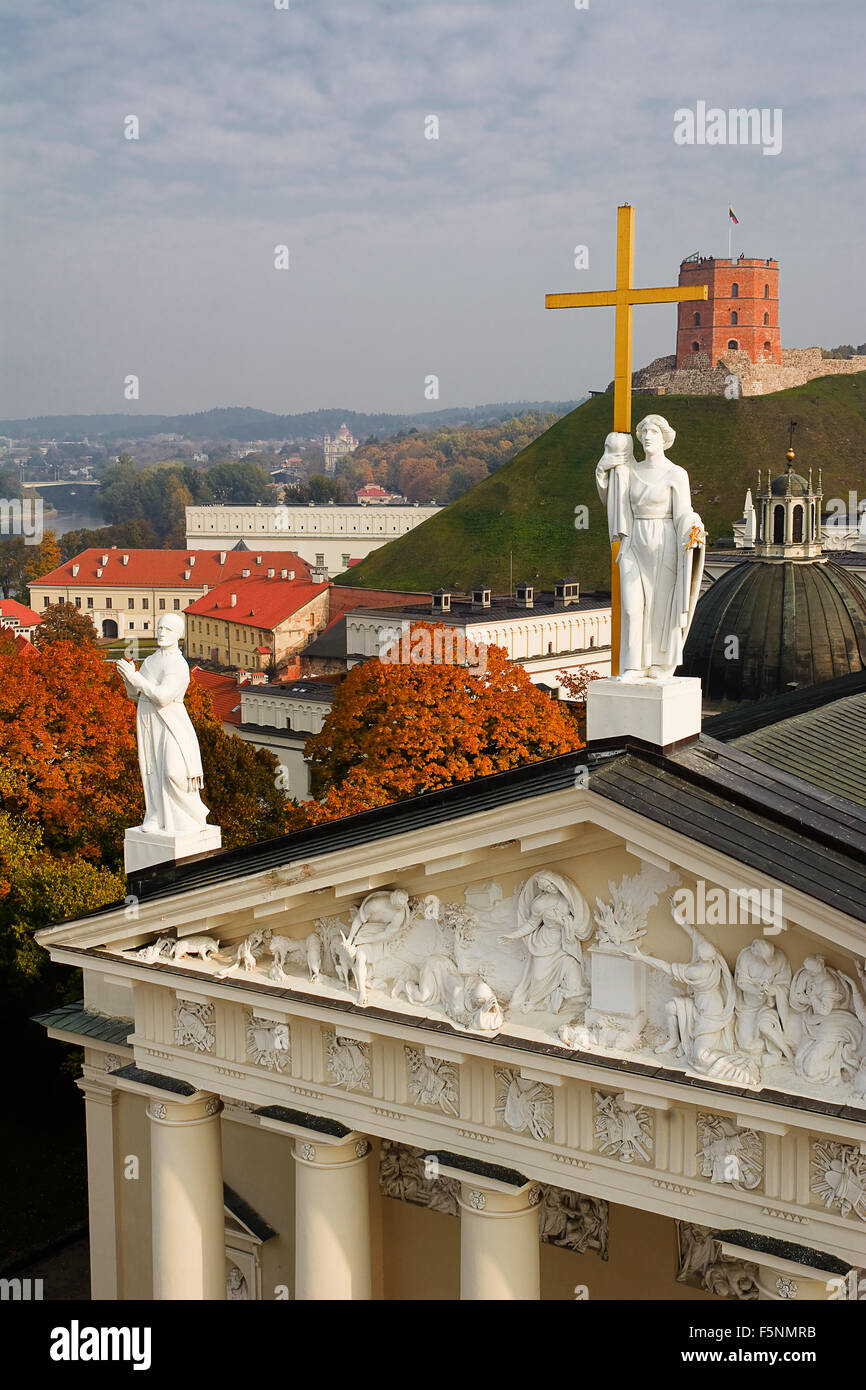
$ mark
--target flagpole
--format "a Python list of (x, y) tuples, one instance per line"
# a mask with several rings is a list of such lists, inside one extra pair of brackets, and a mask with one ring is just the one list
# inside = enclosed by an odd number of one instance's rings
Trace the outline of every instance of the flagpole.
[(732, 226), (730, 212), (731, 205), (729, 202), (728, 225), (728, 234), (729, 250), (728, 259), (732, 261)]

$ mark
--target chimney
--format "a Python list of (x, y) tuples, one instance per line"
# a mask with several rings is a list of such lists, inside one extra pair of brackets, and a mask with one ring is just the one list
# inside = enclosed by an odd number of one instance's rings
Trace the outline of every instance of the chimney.
[(275, 569), (269, 568), (267, 571), (267, 578), (272, 580), (275, 576)]
[(525, 582), (519, 583), (516, 587), (516, 604), (527, 609), (532, 609), (534, 605), (534, 585)]
[(224, 551), (219, 551), (219, 561), (220, 565), (224, 565), (226, 562), (226, 557), (227, 553)]
[(237, 595), (233, 593), (230, 596), (229, 606), (232, 607), (236, 606), (237, 602)]
[(491, 589), (483, 584), (474, 588), (472, 592), (472, 605), (474, 608), (489, 609), (491, 605)]
[(281, 569), (280, 573), (280, 577), (283, 581), (288, 579), (289, 571), (286, 569)]
[(184, 578), (187, 582), (191, 577), (191, 572), (188, 568), (184, 572)]
[(101, 558), (101, 564), (103, 567), (107, 565), (109, 556), (107, 554), (103, 554)]
[(431, 601), (431, 608), (433, 613), (450, 613), (451, 607), (451, 592), (441, 589), (432, 594)]
[(203, 593), (206, 594), (209, 592), (210, 588), (209, 584), (205, 582), (203, 585)]
[(96, 577), (100, 579), (103, 575), (103, 568), (98, 567), (96, 571)]
[(122, 565), (127, 567), (129, 560), (129, 553), (124, 553), (121, 558)]
[(554, 591), (554, 606), (558, 609), (567, 608), (579, 602), (579, 583), (571, 578), (563, 578), (555, 582)]
[(72, 576), (73, 578), (77, 577), (80, 569), (80, 566), (77, 564), (73, 564), (72, 569)]
[(250, 577), (250, 570), (245, 568), (242, 571), (241, 577), (245, 579)]
[(188, 555), (188, 563), (190, 567), (194, 566), (196, 558), (194, 554)]
[(255, 562), (258, 566), (262, 564), (262, 556), (258, 554), (255, 558)]

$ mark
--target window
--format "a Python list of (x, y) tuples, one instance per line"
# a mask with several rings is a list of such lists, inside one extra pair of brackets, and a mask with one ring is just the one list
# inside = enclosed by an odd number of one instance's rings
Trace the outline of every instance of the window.
[(350, 560), (350, 556), (347, 552), (342, 555), (342, 564), (344, 568), (348, 568)]
[(731, 290), (731, 297), (736, 299), (739, 295), (739, 286), (737, 282), (733, 282)]
[(772, 352), (771, 344), (769, 340), (765, 340), (763, 347), (765, 352)]
[(144, 622), (143, 627), (145, 631), (149, 630), (149, 622)]
[(793, 515), (792, 536), (792, 540), (796, 543), (802, 542), (803, 538), (803, 506), (797, 505), (794, 509)]
[(769, 314), (765, 312), (763, 316), (763, 323), (766, 327), (769, 323)]
[(128, 609), (130, 610), (134, 609), (134, 604), (135, 602), (133, 596), (128, 599)]
[(692, 349), (695, 353), (700, 351), (700, 345), (698, 341), (693, 341), (692, 345)]
[(765, 284), (764, 289), (764, 296), (767, 300), (770, 296), (770, 288), (769, 284)]
[(773, 544), (782, 544), (784, 541), (784, 507), (780, 504), (774, 507), (773, 512)]
[(554, 654), (554, 645), (552, 641), (548, 642), (547, 649), (548, 654)]
[[(43, 606), (47, 608), (50, 603), (50, 598), (46, 594), (43, 598)], [(89, 606), (92, 606), (92, 600), (89, 600)]]
[(738, 315), (737, 311), (732, 311), (730, 317), (730, 322), (732, 326), (738, 325)]
[(180, 611), (180, 599), (176, 598), (173, 601), (173, 607), (174, 611)]
[[(93, 597), (89, 596), (87, 598), (87, 609), (93, 609), (94, 603)], [(47, 604), (47, 599), (46, 602)]]
[(701, 320), (700, 313), (695, 312), (694, 317), (694, 326), (700, 326)]
[(729, 350), (738, 350), (739, 345), (737, 340), (733, 339), (729, 340), (727, 345)]
[(316, 553), (316, 567), (324, 567), (325, 558), (323, 553)]
[(160, 611), (165, 610), (166, 606), (166, 600), (160, 597), (158, 606)]
[(149, 608), (149, 598), (142, 598), (142, 607), (146, 612)]
[(128, 625), (128, 630), (133, 632), (134, 628), (134, 622), (129, 622)]
[(74, 601), (76, 608), (81, 609), (81, 596), (77, 596)]

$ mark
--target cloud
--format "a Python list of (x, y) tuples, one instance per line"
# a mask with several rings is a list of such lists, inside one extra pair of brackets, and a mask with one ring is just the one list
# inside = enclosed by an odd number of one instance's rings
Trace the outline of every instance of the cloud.
[[(725, 249), (727, 201), (736, 205), (744, 248), (782, 260), (785, 341), (812, 340), (815, 304), (825, 341), (862, 338), (863, 313), (836, 247), (854, 247), (864, 215), (858, 147), (861, 11), (846, 0), (819, 7), (730, 0), (722, 27), (712, 6), (597, 0), (579, 12), (565, 0), (478, 0), (441, 4), (383, 0), (292, 0), (289, 12), (262, 0), (72, 0), (49, 8), (17, 0), (0, 8), (10, 74), (0, 102), (6, 253), (16, 268), (8, 286), (4, 414), (123, 409), (122, 377), (142, 365), (142, 410), (192, 410), (240, 402), (286, 411), (336, 403), (359, 409), (415, 407), (427, 372), (439, 372), (448, 401), (572, 395), (609, 380), (612, 346), (607, 313), (544, 314), (544, 289), (606, 286), (613, 272), (614, 208), (627, 199), (638, 207), (638, 275), (646, 283), (671, 282), (685, 254)], [(756, 149), (675, 147), (672, 112), (699, 99), (724, 106), (783, 107), (784, 153), (770, 161)], [(636, 358), (671, 350), (674, 310), (650, 309), (636, 315)], [(273, 246), (290, 244), (292, 270), (273, 270)], [(590, 271), (572, 269), (575, 243), (590, 245)], [(124, 140), (124, 117), (139, 117), (140, 140)], [(424, 139), (424, 119), (439, 116), (439, 140)]]

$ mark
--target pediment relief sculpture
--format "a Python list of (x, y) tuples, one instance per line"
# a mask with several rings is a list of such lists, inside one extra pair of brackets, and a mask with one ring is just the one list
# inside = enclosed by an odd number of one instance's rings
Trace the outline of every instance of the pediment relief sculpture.
[[(558, 870), (540, 869), (518, 882), (509, 895), (496, 883), (468, 885), (463, 901), (444, 900), (432, 893), (416, 896), (398, 886), (370, 891), (342, 915), (315, 918), (312, 930), (299, 938), (261, 927), (228, 944), (209, 933), (177, 939), (169, 931), (125, 956), (146, 964), (173, 964), (222, 980), (243, 975), (262, 987), (291, 985), (321, 998), (350, 996), (360, 1008), (371, 1006), (446, 1020), (458, 1030), (493, 1039), (500, 1031), (588, 1052), (647, 1060), (738, 1086), (771, 1086), (819, 1096), (866, 1097), (866, 969), (856, 962), (849, 974), (813, 953), (795, 970), (784, 948), (772, 939), (777, 926), (728, 954), (695, 925), (685, 904), (688, 890), (671, 891), (680, 881), (676, 872), (644, 864), (639, 873), (608, 882), (608, 898), (596, 897), (593, 909), (576, 883)], [(646, 948), (666, 912), (692, 945), (687, 960), (672, 959)], [(418, 1072), (419, 1092), (443, 1096), (431, 1075), (428, 1088)], [(193, 1046), (191, 1021), (183, 1045)]]

